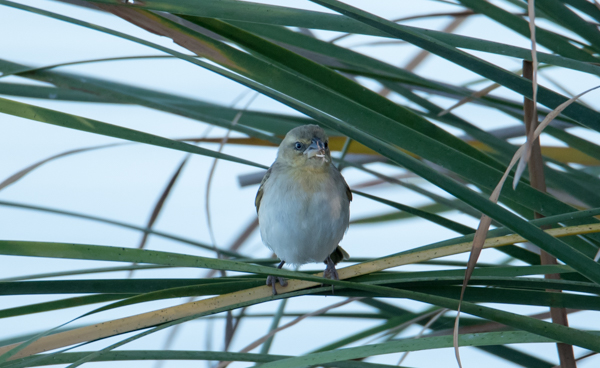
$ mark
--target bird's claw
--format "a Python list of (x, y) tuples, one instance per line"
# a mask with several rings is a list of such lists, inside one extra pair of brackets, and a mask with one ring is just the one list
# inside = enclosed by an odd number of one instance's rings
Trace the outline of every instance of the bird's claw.
[[(324, 277), (333, 280), (339, 280), (339, 275), (334, 262), (330, 259), (332, 258), (328, 257), (325, 262), (327, 266), (324, 272)], [(332, 285), (332, 293), (334, 293), (334, 285)]]
[(273, 295), (277, 295), (276, 287), (276, 283), (279, 283), (282, 287), (286, 287), (288, 284), (287, 280), (285, 278), (269, 275), (271, 276), (268, 276), (266, 281), (266, 285), (272, 286), (273, 294)]
[(324, 277), (333, 280), (339, 280), (339, 275), (334, 265), (330, 269), (329, 266), (328, 266), (324, 272)]

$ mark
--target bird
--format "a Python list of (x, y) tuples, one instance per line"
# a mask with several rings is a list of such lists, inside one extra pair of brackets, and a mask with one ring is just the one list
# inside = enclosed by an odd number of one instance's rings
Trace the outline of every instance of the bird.
[[(276, 159), (264, 176), (257, 193), (255, 200), (262, 242), (277, 255), (281, 261), (277, 268), (281, 269), (284, 264), (298, 265), (324, 262), (326, 266), (324, 277), (339, 281), (339, 275), (335, 267), (338, 262), (349, 257), (348, 253), (339, 245), (349, 226), (350, 205), (352, 194), (349, 187), (341, 173), (332, 163), (328, 137), (325, 131), (317, 125), (303, 125), (290, 130), (279, 146)], [(266, 284), (272, 287), (273, 295), (277, 294), (276, 283), (287, 287), (287, 280), (281, 277), (268, 276)]]

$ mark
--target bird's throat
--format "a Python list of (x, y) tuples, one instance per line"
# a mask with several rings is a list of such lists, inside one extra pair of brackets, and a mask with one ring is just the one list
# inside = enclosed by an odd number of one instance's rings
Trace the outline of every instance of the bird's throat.
[(322, 186), (330, 180), (329, 165), (320, 163), (316, 165), (305, 165), (298, 167), (290, 168), (288, 173), (293, 182), (297, 183), (301, 188), (303, 190), (310, 193), (311, 192), (319, 191)]

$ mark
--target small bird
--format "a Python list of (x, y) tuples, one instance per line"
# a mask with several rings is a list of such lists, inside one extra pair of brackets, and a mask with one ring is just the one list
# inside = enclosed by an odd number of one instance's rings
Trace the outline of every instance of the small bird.
[[(324, 130), (316, 125), (305, 125), (290, 130), (280, 145), (276, 160), (266, 173), (259, 188), (255, 201), (263, 243), (281, 259), (278, 269), (286, 263), (297, 265), (315, 262), (323, 262), (327, 265), (323, 276), (331, 279), (340, 280), (335, 266), (340, 260), (349, 258), (349, 254), (338, 245), (349, 226), (349, 207), (352, 196), (350, 189), (339, 171), (332, 163), (327, 136)], [(287, 281), (281, 277), (268, 276), (266, 283), (273, 287), (273, 295), (277, 295), (275, 283), (279, 282), (281, 286), (287, 286)]]

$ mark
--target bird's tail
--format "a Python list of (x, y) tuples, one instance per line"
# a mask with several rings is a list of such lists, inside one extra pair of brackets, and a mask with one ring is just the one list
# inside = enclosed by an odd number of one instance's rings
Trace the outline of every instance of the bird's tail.
[(340, 246), (338, 245), (336, 249), (334, 250), (330, 256), (331, 260), (336, 264), (343, 260), (349, 259), (350, 257), (348, 253)]

